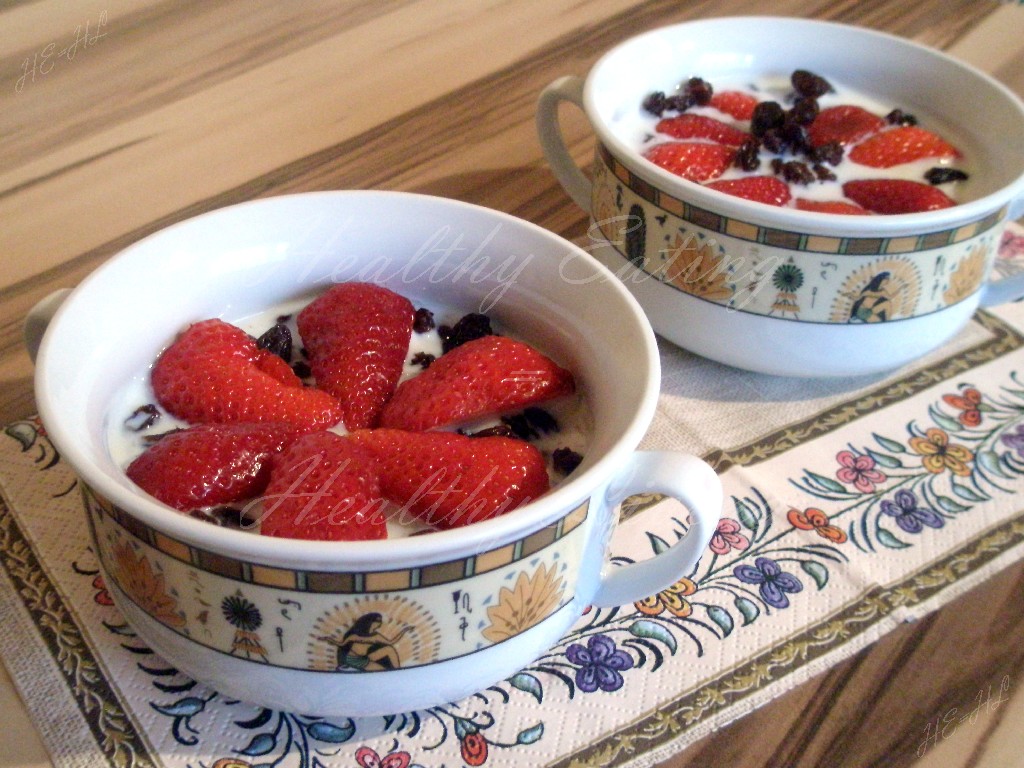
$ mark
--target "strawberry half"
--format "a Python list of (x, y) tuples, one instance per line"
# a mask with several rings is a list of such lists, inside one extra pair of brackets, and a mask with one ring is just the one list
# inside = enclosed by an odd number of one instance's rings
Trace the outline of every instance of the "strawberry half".
[(758, 103), (758, 99), (754, 95), (740, 91), (728, 90), (713, 93), (709, 105), (738, 120), (751, 120), (754, 110)]
[(907, 125), (893, 128), (868, 138), (850, 150), (848, 157), (851, 161), (871, 167), (885, 168), (925, 158), (955, 158), (960, 156), (959, 150), (935, 134), (915, 125)]
[(146, 492), (175, 509), (186, 511), (203, 507), (229, 504), (251, 498), (262, 492), (269, 480), (269, 460), (299, 434), (287, 424), (233, 424), (207, 424), (169, 433), (150, 446), (129, 465), (126, 471), (127, 476)]
[(848, 202), (834, 200), (814, 200), (802, 198), (797, 198), (793, 201), (796, 209), (809, 211), (849, 215), (867, 215), (871, 212), (859, 206)]
[(383, 495), (421, 521), (444, 530), (495, 517), (518, 507), (546, 492), (550, 488), (544, 457), (534, 446), (524, 441), (505, 437), (471, 437), (449, 432), (427, 432), (413, 433), (388, 429), (354, 431), (348, 438), (374, 455), (379, 470)]
[(695, 182), (702, 182), (719, 177), (732, 162), (736, 150), (717, 144), (701, 142), (668, 142), (653, 146), (644, 153), (644, 157), (656, 165), (674, 174)]
[(352, 282), (335, 285), (304, 308), (297, 317), (297, 326), (308, 354), (310, 366), (318, 387), (340, 401), (345, 426), (350, 430), (373, 426), (385, 402), (390, 398), (401, 376), (411, 337), (415, 311), (409, 300), (384, 287), (367, 283)]
[(721, 180), (708, 183), (707, 187), (730, 195), (775, 206), (784, 206), (791, 198), (789, 187), (786, 183), (776, 177), (761, 175), (728, 180)]
[(154, 366), (151, 379), (155, 395), (162, 406), (173, 415), (193, 423), (268, 422), (286, 422), (306, 432), (336, 424), (341, 419), (341, 410), (336, 400), (325, 392), (304, 387), (285, 362), (272, 353), (259, 348), (254, 340), (242, 330), (219, 319), (211, 319), (191, 325), (160, 356)]
[(955, 205), (954, 201), (941, 191), (930, 185), (903, 179), (869, 179), (845, 182), (842, 187), (844, 195), (867, 210), (882, 214), (900, 214), (942, 209)]
[(380, 427), (419, 431), (464, 423), (481, 417), (513, 410), (573, 392), (574, 383), (572, 374), (526, 343), (503, 336), (492, 335), (469, 341), (439, 357), (422, 373), (401, 383), (381, 413)]
[(882, 129), (887, 124), (883, 118), (868, 111), (861, 107), (852, 105), (841, 105), (822, 109), (807, 130), (809, 142), (815, 148), (832, 142), (836, 142), (843, 145), (850, 144)]
[(729, 147), (739, 147), (749, 138), (749, 134), (722, 121), (708, 116), (690, 113), (685, 113), (680, 115), (660, 120), (655, 127), (657, 131), (671, 136), (677, 139), (706, 139)]
[(262, 497), (261, 533), (271, 536), (315, 540), (361, 540), (382, 539), (386, 537), (385, 503), (382, 494), (374, 458), (347, 438), (331, 432), (317, 432), (300, 437), (273, 461), (269, 482)]

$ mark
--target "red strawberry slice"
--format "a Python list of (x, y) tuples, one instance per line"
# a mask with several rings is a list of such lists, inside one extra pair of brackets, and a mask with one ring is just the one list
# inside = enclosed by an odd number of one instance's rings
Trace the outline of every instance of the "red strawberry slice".
[(299, 434), (295, 429), (285, 424), (238, 424), (204, 424), (169, 433), (150, 446), (129, 465), (126, 471), (128, 477), (145, 491), (164, 503), (181, 511), (233, 503), (251, 498), (262, 492), (269, 480), (269, 460)]
[(685, 113), (680, 115), (660, 120), (655, 127), (657, 131), (671, 136), (677, 139), (706, 139), (726, 146), (739, 147), (750, 135), (722, 121), (708, 116), (690, 113)]
[(708, 183), (707, 187), (730, 195), (775, 206), (783, 206), (789, 201), (791, 196), (788, 185), (777, 177), (760, 175), (727, 180), (721, 180)]
[(702, 182), (717, 178), (732, 162), (735, 153), (733, 149), (720, 145), (701, 142), (668, 142), (653, 146), (644, 153), (645, 158), (668, 171), (691, 181)]
[(377, 461), (384, 495), (423, 522), (445, 530), (496, 517), (540, 496), (550, 488), (544, 458), (537, 448), (525, 441), (503, 437), (471, 437), (449, 432), (428, 432), (412, 433), (388, 428), (353, 432), (348, 438), (369, 451)]
[(802, 198), (795, 198), (794, 205), (797, 209), (825, 213), (830, 213), (850, 215), (867, 215), (871, 212), (859, 206), (848, 202), (833, 200), (814, 200)]
[(844, 195), (867, 210), (882, 214), (900, 214), (942, 209), (955, 205), (954, 201), (937, 188), (927, 184), (901, 179), (869, 179), (845, 182), (842, 187)]
[(273, 461), (270, 480), (262, 496), (261, 534), (279, 537), (336, 541), (386, 539), (386, 507), (373, 457), (350, 440), (331, 432), (318, 432), (302, 436)]
[(485, 416), (512, 410), (574, 392), (574, 383), (572, 374), (526, 343), (493, 334), (467, 342), (436, 359), (425, 371), (401, 383), (381, 413), (380, 426), (416, 431), (460, 424)]
[(753, 116), (754, 110), (758, 102), (757, 97), (748, 93), (732, 90), (714, 92), (709, 105), (738, 120), (750, 120)]
[(871, 167), (885, 168), (925, 158), (953, 158), (961, 156), (959, 150), (935, 134), (915, 125), (907, 125), (893, 128), (868, 138), (850, 150), (848, 157), (851, 161)]
[(809, 142), (812, 146), (817, 147), (833, 142), (844, 145), (852, 143), (880, 130), (886, 125), (885, 119), (860, 107), (852, 105), (840, 105), (821, 110), (807, 130)]
[(368, 283), (352, 282), (335, 285), (304, 308), (297, 317), (297, 326), (308, 354), (310, 366), (318, 388), (332, 395), (341, 403), (344, 424), (350, 430), (373, 426), (385, 402), (390, 398), (401, 376), (411, 337), (415, 311), (408, 299), (384, 287)]
[(173, 415), (194, 423), (262, 422), (286, 422), (304, 431), (319, 429), (336, 424), (341, 419), (341, 410), (336, 400), (327, 393), (304, 387), (298, 378), (279, 357), (258, 347), (254, 339), (242, 330), (219, 319), (211, 319), (191, 325), (160, 356), (154, 366), (151, 379), (155, 394), (161, 405)]

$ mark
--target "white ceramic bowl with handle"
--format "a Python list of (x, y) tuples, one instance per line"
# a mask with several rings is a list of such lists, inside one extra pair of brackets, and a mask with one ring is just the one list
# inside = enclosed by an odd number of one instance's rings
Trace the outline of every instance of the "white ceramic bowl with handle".
[[(88, 523), (114, 601), (143, 639), (177, 668), (227, 695), (267, 706), (311, 714), (367, 715), (411, 710), (465, 697), (515, 672), (556, 643), (590, 604), (617, 605), (654, 594), (690, 571), (714, 532), (723, 498), (720, 482), (709, 466), (689, 455), (635, 450), (654, 414), (659, 388), (658, 357), (652, 331), (629, 292), (586, 254), (550, 232), (500, 212), (441, 198), (389, 192), (316, 192), (256, 201), (202, 215), (152, 235), (112, 258), (71, 292), (42, 303), (25, 324), (30, 348), (36, 348), (36, 396), (46, 432), (82, 481)], [(141, 376), (176, 333), (192, 322), (211, 317), (238, 320), (347, 280), (371, 280), (424, 303), (489, 314), (503, 327), (541, 347), (573, 372), (593, 419), (582, 465), (547, 494), (510, 514), (457, 529), (385, 541), (331, 542), (284, 539), (224, 528), (176, 512), (143, 493), (129, 481), (107, 446), (108, 427), (124, 383)], [(651, 560), (615, 569), (606, 560), (619, 502), (630, 494), (655, 491), (680, 499), (689, 509), (692, 526), (680, 543)], [(472, 625), (453, 613), (453, 593), (474, 609)]]
[[(592, 253), (625, 283), (645, 310), (656, 332), (684, 348), (715, 360), (759, 372), (799, 376), (847, 376), (888, 370), (909, 362), (939, 346), (961, 328), (978, 306), (990, 306), (1024, 294), (1024, 279), (987, 283), (1005, 222), (1024, 215), (1024, 105), (1016, 95), (984, 73), (935, 50), (892, 35), (830, 22), (774, 17), (738, 17), (700, 20), (652, 30), (619, 44), (597, 61), (584, 79), (571, 74), (552, 83), (540, 95), (537, 118), (540, 140), (554, 173), (573, 200), (592, 215)], [(692, 75), (716, 84), (754, 83), (764, 78), (787, 78), (796, 69), (808, 69), (840, 87), (920, 116), (922, 124), (961, 145), (972, 176), (964, 187), (965, 201), (949, 208), (918, 213), (862, 216), (812, 212), (740, 199), (681, 178), (644, 159), (631, 132), (646, 95), (657, 90), (670, 93)], [(583, 110), (598, 137), (592, 176), (584, 175), (569, 154), (558, 123), (558, 107), (567, 102)]]

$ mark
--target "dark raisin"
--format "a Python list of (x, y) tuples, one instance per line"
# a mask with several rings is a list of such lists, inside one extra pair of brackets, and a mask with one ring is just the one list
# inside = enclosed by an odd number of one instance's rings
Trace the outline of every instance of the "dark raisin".
[(936, 185), (958, 181), (963, 181), (969, 178), (967, 173), (955, 168), (937, 167), (933, 167), (924, 174), (924, 178), (931, 184)]
[(161, 414), (158, 408), (155, 404), (147, 404), (137, 408), (126, 418), (124, 423), (127, 428), (137, 432), (142, 431), (151, 427), (159, 420)]
[(778, 130), (779, 133), (787, 148), (794, 153), (805, 153), (809, 150), (809, 145), (805, 128), (798, 124), (787, 119)]
[(188, 512), (188, 516), (222, 527), (237, 529), (250, 529), (258, 525), (258, 518), (238, 508), (227, 506), (195, 509)]
[(432, 312), (428, 309), (422, 307), (417, 309), (414, 316), (413, 329), (416, 333), (425, 333), (435, 328), (435, 320)]
[(313, 375), (310, 367), (305, 361), (299, 361), (292, 364), (292, 370), (299, 379), (306, 379)]
[(648, 95), (644, 100), (642, 104), (643, 109), (656, 116), (661, 117), (667, 107), (667, 98), (665, 93), (661, 91), (655, 91)]
[(529, 407), (524, 410), (523, 414), (531, 425), (537, 430), (545, 434), (559, 431), (560, 427), (556, 419), (547, 411), (538, 407)]
[(911, 125), (917, 125), (918, 121), (914, 115), (909, 113), (905, 113), (902, 109), (896, 108), (886, 115), (886, 121), (891, 124), (904, 126)]
[(493, 334), (489, 317), (478, 313), (469, 313), (461, 318), (453, 327), (441, 326), (437, 330), (442, 339), (442, 347), (444, 352), (448, 352), (464, 343)]
[(837, 179), (836, 175), (833, 172), (823, 165), (819, 163), (815, 163), (812, 168), (819, 181), (833, 181)]
[(746, 171), (753, 171), (757, 170), (760, 164), (759, 151), (760, 153), (760, 142), (755, 138), (752, 137), (745, 140), (737, 150), (734, 160), (734, 165)]
[(704, 106), (709, 103), (713, 95), (713, 86), (707, 81), (698, 77), (693, 77), (688, 80), (685, 87), (685, 91), (694, 105)]
[(791, 76), (791, 82), (794, 88), (799, 95), (809, 98), (817, 98), (833, 90), (831, 84), (822, 77), (806, 70), (798, 69), (793, 72)]
[(771, 129), (763, 133), (760, 137), (761, 144), (763, 148), (774, 154), (780, 154), (786, 149), (786, 143), (778, 129)]
[(809, 149), (808, 154), (809, 159), (813, 162), (820, 163), (826, 163), (835, 166), (841, 162), (844, 154), (844, 147), (838, 142), (829, 142)]
[(789, 111), (789, 119), (799, 125), (810, 125), (818, 115), (819, 111), (819, 106), (817, 100), (813, 98), (801, 97), (796, 100), (793, 106)]
[(512, 428), (506, 424), (502, 424), (469, 433), (465, 433), (467, 436), (475, 438), (480, 437), (497, 437), (516, 438), (518, 437)]
[(410, 360), (411, 364), (419, 366), (424, 369), (428, 368), (433, 363), (436, 358), (436, 356), (432, 354), (424, 352), (418, 352)]
[(288, 314), (278, 315), (275, 321), (276, 323), (280, 324), (289, 322), (292, 316), (292, 315)]
[(798, 184), (807, 185), (815, 181), (816, 177), (812, 170), (804, 163), (797, 161), (788, 161), (783, 164), (781, 174), (786, 181), (791, 183)]
[(529, 440), (539, 437), (539, 434), (523, 413), (502, 416), (501, 421), (510, 428), (515, 437), (524, 440)]
[(773, 173), (777, 175), (781, 175), (783, 171), (784, 167), (784, 161), (778, 157), (773, 157), (770, 162), (770, 167)]
[(260, 336), (257, 340), (257, 344), (260, 348), (268, 351), (280, 357), (287, 362), (290, 362), (292, 353), (292, 336), (288, 327), (283, 323), (277, 323)]
[(564, 476), (570, 474), (577, 469), (584, 457), (581, 454), (568, 448), (558, 448), (553, 451), (552, 456), (552, 463), (554, 470)]
[(751, 120), (751, 133), (756, 136), (762, 136), (770, 130), (780, 127), (785, 119), (785, 110), (776, 101), (765, 101), (759, 103), (754, 109)]

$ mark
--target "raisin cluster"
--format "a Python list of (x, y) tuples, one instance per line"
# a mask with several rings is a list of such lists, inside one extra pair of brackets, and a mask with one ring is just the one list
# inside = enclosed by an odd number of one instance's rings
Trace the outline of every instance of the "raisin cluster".
[[(809, 184), (815, 181), (828, 181), (837, 178), (827, 166), (836, 166), (843, 160), (843, 146), (834, 141), (814, 148), (809, 142), (807, 128), (819, 114), (818, 98), (834, 90), (830, 83), (822, 77), (806, 70), (798, 69), (792, 73), (790, 80), (794, 90), (792, 105), (788, 110), (776, 101), (764, 101), (757, 104), (751, 117), (750, 137), (737, 149), (733, 165), (749, 172), (756, 171), (760, 166), (762, 150), (774, 155), (771, 163), (772, 171), (790, 183)], [(685, 111), (694, 106), (703, 106), (709, 103), (713, 95), (712, 85), (701, 78), (693, 77), (685, 83), (678, 94), (669, 96), (660, 91), (650, 94), (643, 102), (644, 109), (660, 118), (668, 110)], [(784, 160), (782, 156), (787, 154), (803, 159)]]
[[(819, 114), (818, 98), (834, 90), (830, 83), (820, 76), (806, 70), (798, 69), (792, 73), (790, 81), (794, 90), (792, 105), (788, 110), (776, 101), (762, 101), (755, 107), (751, 122), (751, 136), (738, 150), (734, 164), (747, 172), (759, 168), (761, 151), (766, 151), (774, 155), (771, 162), (772, 171), (789, 183), (808, 185), (816, 181), (830, 181), (837, 177), (827, 166), (836, 166), (843, 160), (844, 149), (837, 141), (814, 147), (809, 141), (807, 129)], [(783, 160), (781, 156), (787, 153), (801, 159)]]

